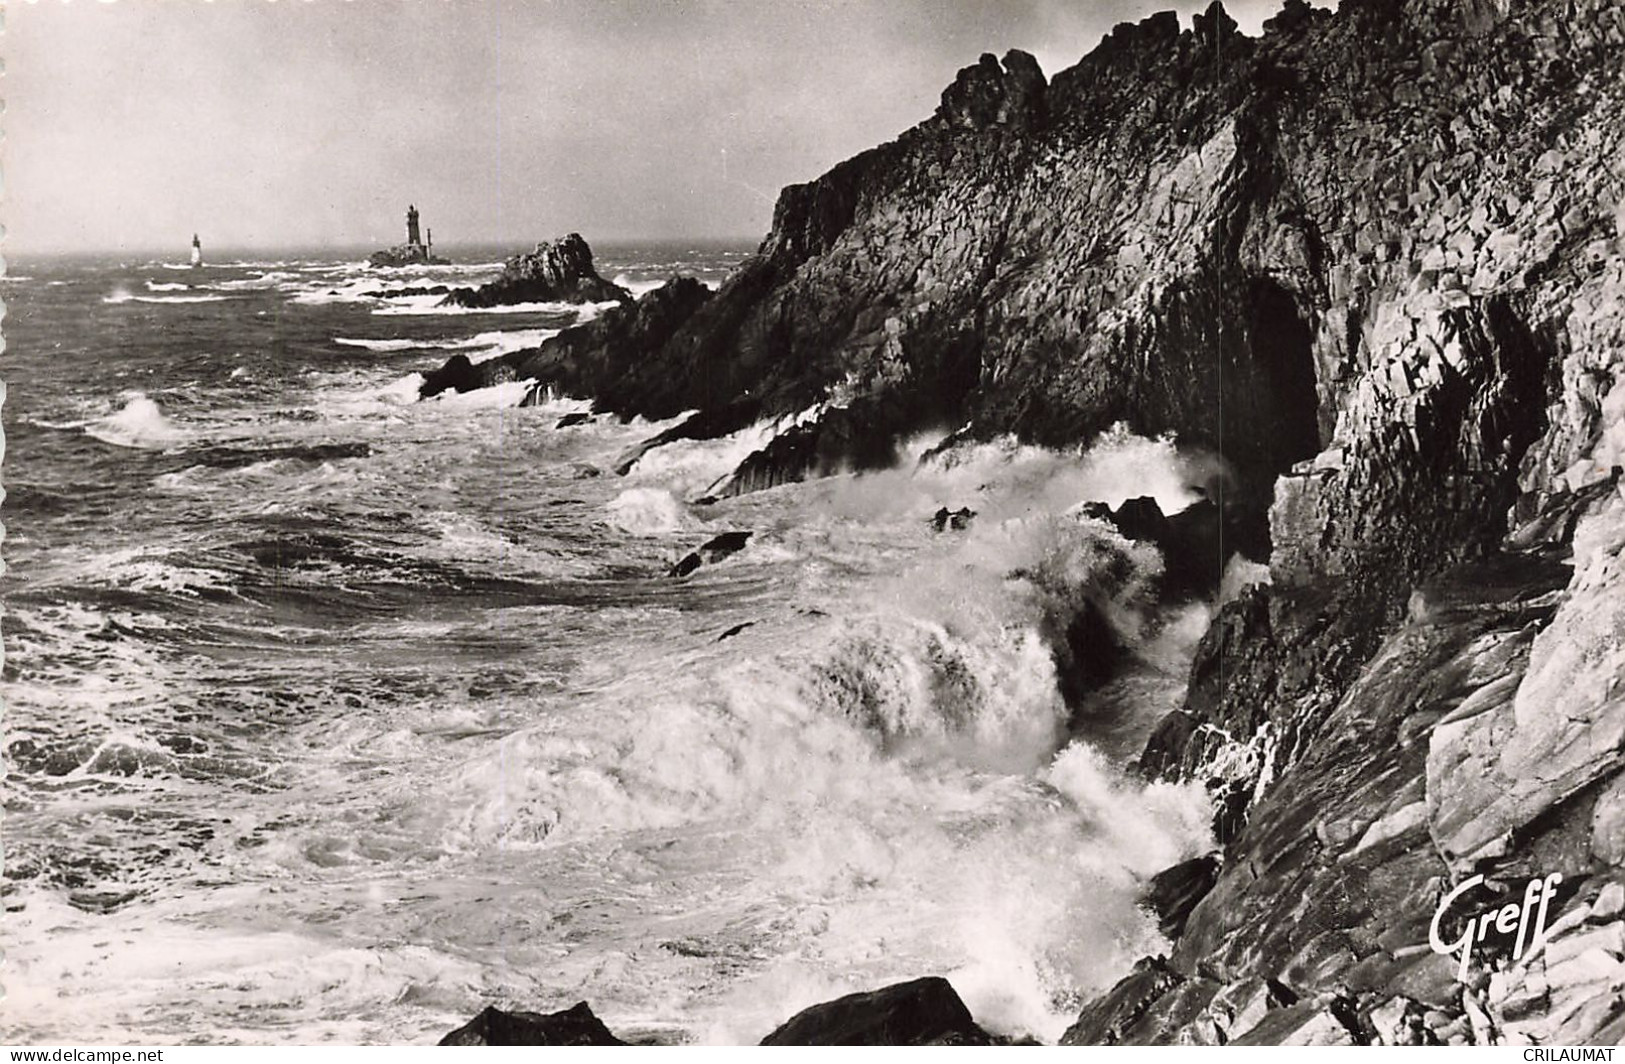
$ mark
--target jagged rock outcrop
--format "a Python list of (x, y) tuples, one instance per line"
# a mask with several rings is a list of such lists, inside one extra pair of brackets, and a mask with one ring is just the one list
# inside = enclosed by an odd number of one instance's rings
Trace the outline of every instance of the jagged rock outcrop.
[(538, 243), (533, 251), (519, 254), (508, 259), (498, 278), (477, 288), (458, 288), (447, 295), (445, 304), (477, 308), (537, 302), (597, 303), (602, 302), (631, 302), (631, 293), (599, 276), (594, 267), (591, 250), (579, 233), (571, 233), (555, 241)]
[(609, 1046), (626, 1044), (611, 1033), (584, 1001), (568, 1009), (556, 1013), (510, 1012), (489, 1005), (468, 1023), (444, 1036), (438, 1044), (442, 1046)]
[(1227, 512), (1205, 498), (1171, 515), (1165, 515), (1153, 497), (1140, 497), (1124, 501), (1115, 511), (1101, 503), (1087, 503), (1079, 512), (1111, 522), (1126, 538), (1155, 544), (1163, 554), (1165, 569), (1159, 586), (1165, 602), (1212, 595), (1219, 585), (1227, 562), (1237, 553), (1267, 553), (1267, 539), (1262, 538), (1256, 521), (1234, 511)]
[[(443, 366), (427, 375), (419, 396), (426, 398), (445, 390), (469, 391), (511, 379), (536, 379), (538, 393), (548, 387), (590, 397), (601, 382), (614, 380), (632, 373), (712, 296), (711, 290), (693, 278), (679, 278), (643, 295), (637, 302), (609, 309), (597, 319), (566, 329), (539, 348), (511, 352), (467, 367), (458, 362), (467, 356), (453, 355)], [(613, 400), (599, 399), (599, 408), (616, 409)], [(749, 417), (728, 423), (740, 428), (749, 422)]]

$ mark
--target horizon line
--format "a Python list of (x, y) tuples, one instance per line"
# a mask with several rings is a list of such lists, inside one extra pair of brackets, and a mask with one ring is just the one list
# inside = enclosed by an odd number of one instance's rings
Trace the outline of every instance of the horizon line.
[[(115, 245), (100, 247), (85, 245), (64, 246), (12, 247), (9, 239), (0, 242), (0, 258), (9, 261), (14, 258), (55, 258), (79, 255), (160, 255), (191, 250), (190, 237), (174, 244)], [(696, 244), (760, 245), (765, 238), (765, 233), (629, 237), (608, 237), (588, 241), (590, 247), (611, 247)], [(230, 243), (210, 244), (204, 240), (203, 245), (206, 255), (211, 247), (217, 252), (251, 252), (259, 254), (300, 251), (318, 251), (366, 255), (389, 248), (366, 242), (300, 243)], [(514, 241), (501, 239), (436, 242), (435, 249), (452, 253), (459, 249), (488, 251), (499, 248), (512, 248), (514, 253), (531, 250), (540, 243), (556, 241), (566, 233), (542, 240)]]

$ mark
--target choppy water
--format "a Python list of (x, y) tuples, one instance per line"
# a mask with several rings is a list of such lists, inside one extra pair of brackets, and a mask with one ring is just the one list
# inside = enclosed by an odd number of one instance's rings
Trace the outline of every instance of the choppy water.
[[(185, 269), (155, 262), (15, 262), (6, 281), (5, 538), (5, 1034), (8, 1041), (429, 1042), (488, 1002), (547, 1010), (585, 999), (623, 1038), (754, 1041), (806, 1003), (899, 978), (946, 973), (984, 1024), (1054, 1038), (1078, 1003), (1159, 942), (1133, 897), (1143, 878), (1205, 847), (1206, 801), (1192, 789), (1136, 784), (1117, 768), (1177, 695), (1205, 610), (1158, 614), (1142, 594), (1157, 557), (1065, 512), (1083, 500), (1186, 496), (1186, 471), (1168, 445), (1119, 437), (1086, 456), (993, 445), (914, 469), (789, 487), (707, 508), (688, 504), (768, 432), (653, 451), (625, 479), (608, 472), (616, 456), (659, 426), (603, 421), (557, 430), (579, 401), (516, 409), (521, 385), (415, 403), (417, 375), (461, 349), (476, 359), (533, 343), (577, 318), (574, 308), (443, 314), (423, 299), (369, 299), (381, 282), (356, 265), (318, 256)], [(1068, 736), (1046, 635), (1084, 593), (1103, 603), (1142, 661)], [(640, 288), (679, 268), (717, 281), (741, 256), (737, 249), (601, 249), (601, 271)], [(753, 530), (747, 550), (681, 581), (670, 565), (716, 532)], [(980, 511), (968, 533), (932, 534), (925, 519), (941, 504)], [(396, 275), (468, 283), (495, 272), (488, 265)]]

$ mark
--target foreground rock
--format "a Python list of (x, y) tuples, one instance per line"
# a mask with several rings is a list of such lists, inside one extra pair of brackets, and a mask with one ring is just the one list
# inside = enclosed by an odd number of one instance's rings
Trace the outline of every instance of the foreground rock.
[(584, 1001), (567, 1010), (548, 1014), (504, 1011), (493, 1006), (486, 1008), (467, 1024), (447, 1034), (438, 1044), (442, 1046), (609, 1046), (626, 1044), (614, 1036), (596, 1016)]
[(991, 1045), (996, 1040), (975, 1024), (967, 1008), (947, 981), (939, 977), (928, 977), (870, 992), (857, 993), (803, 1010), (761, 1041), (761, 1045)]
[(1160, 588), (1166, 600), (1178, 600), (1210, 595), (1218, 588), (1227, 563), (1238, 553), (1247, 552), (1267, 556), (1267, 537), (1246, 512), (1226, 514), (1211, 500), (1202, 499), (1171, 515), (1165, 515), (1153, 497), (1139, 497), (1126, 500), (1115, 511), (1100, 503), (1087, 504), (1080, 512), (1111, 523), (1127, 538), (1157, 545), (1166, 564)]
[(447, 296), (445, 304), (477, 308), (524, 303), (562, 302), (573, 303), (631, 302), (631, 293), (599, 276), (594, 268), (591, 250), (580, 234), (571, 233), (556, 241), (539, 243), (533, 251), (511, 257), (496, 280), (478, 287), (456, 289)]

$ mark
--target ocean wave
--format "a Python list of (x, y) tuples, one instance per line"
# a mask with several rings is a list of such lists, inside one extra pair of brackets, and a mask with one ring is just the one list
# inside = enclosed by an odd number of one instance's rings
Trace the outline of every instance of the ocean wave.
[(634, 279), (628, 274), (623, 272), (613, 278), (613, 283), (631, 292), (634, 298), (640, 298), (648, 292), (653, 291), (667, 284), (667, 279)]
[(726, 482), (745, 459), (771, 442), (775, 436), (817, 416), (822, 407), (814, 407), (790, 417), (764, 420), (727, 435), (710, 439), (678, 439), (644, 451), (632, 462), (627, 475), (636, 481), (655, 481), (669, 486), (690, 497), (713, 492)]
[(443, 392), (424, 402), (440, 409), (474, 410), (512, 407), (518, 407), (530, 390), (533, 382), (526, 380), (513, 380), (463, 393), (449, 391)]
[(510, 304), (490, 307), (468, 307), (443, 305), (444, 295), (404, 297), (391, 301), (389, 305), (375, 308), (371, 313), (381, 316), (442, 316), (508, 314), (574, 314), (578, 323), (592, 320), (605, 310), (620, 305), (614, 302), (595, 304), (579, 304), (560, 302), (537, 302)]
[[(766, 973), (743, 972), (731, 981), (725, 1014), (707, 1040), (757, 1039), (792, 1006), (781, 1000), (758, 1014), (749, 1000), (791, 970), (814, 981), (832, 968), (862, 971), (881, 935), (892, 963), (944, 966), (978, 1016), (996, 1028), (1056, 1038), (1073, 1017), (1065, 996), (1103, 987), (1140, 954), (1166, 948), (1137, 900), (1146, 877), (1210, 846), (1208, 797), (1199, 785), (1147, 785), (1120, 771), (1103, 751), (1066, 737), (1067, 708), (1058, 693), (1053, 649), (1042, 628), (1047, 597), (987, 564), (977, 578), (961, 580), (965, 557), (922, 561), (941, 572), (933, 582), (914, 570), (841, 604), (839, 616), (754, 628), (728, 651), (690, 656), (678, 672), (663, 660), (622, 669), (566, 733), (551, 725), (525, 727), (469, 761), (440, 795), (447, 850), (548, 849), (640, 832), (679, 833), (698, 824), (738, 824), (752, 867), (774, 869), (760, 888), (784, 918), (815, 921)], [(1080, 549), (1050, 575), (1073, 591), (1110, 579), (1118, 562)], [(1042, 558), (1044, 536), (1021, 538), (1014, 553)]]
[(177, 425), (165, 416), (157, 403), (142, 393), (130, 393), (130, 397), (122, 408), (115, 413), (88, 423), (83, 428), (85, 433), (106, 443), (137, 449), (165, 449), (185, 443), (192, 438), (191, 432)]
[(668, 489), (650, 487), (642, 487), (625, 490), (605, 505), (607, 521), (611, 526), (634, 535), (657, 535), (698, 528), (700, 524)]
[(421, 349), (438, 346), (432, 341), (409, 339), (376, 339), (335, 337), (333, 342), (340, 345), (358, 347), (373, 351), (390, 352)]
[(289, 287), (290, 282), (304, 284), (303, 280), (298, 273), (281, 270), (266, 270), (244, 278), (215, 282), (202, 287), (227, 291), (248, 290), (262, 290)]
[(477, 352), (470, 361), (476, 363), (514, 351), (537, 347), (551, 337), (558, 335), (559, 329), (536, 328), (502, 331), (486, 331), (470, 337), (453, 339), (369, 338), (334, 337), (334, 343), (382, 352), (394, 352), (414, 350), (465, 350)]
[(184, 304), (218, 302), (226, 300), (231, 297), (215, 294), (192, 295), (186, 296), (144, 296), (136, 295), (124, 289), (118, 289), (108, 296), (102, 298), (104, 304), (122, 304), (132, 302), (152, 304)]

